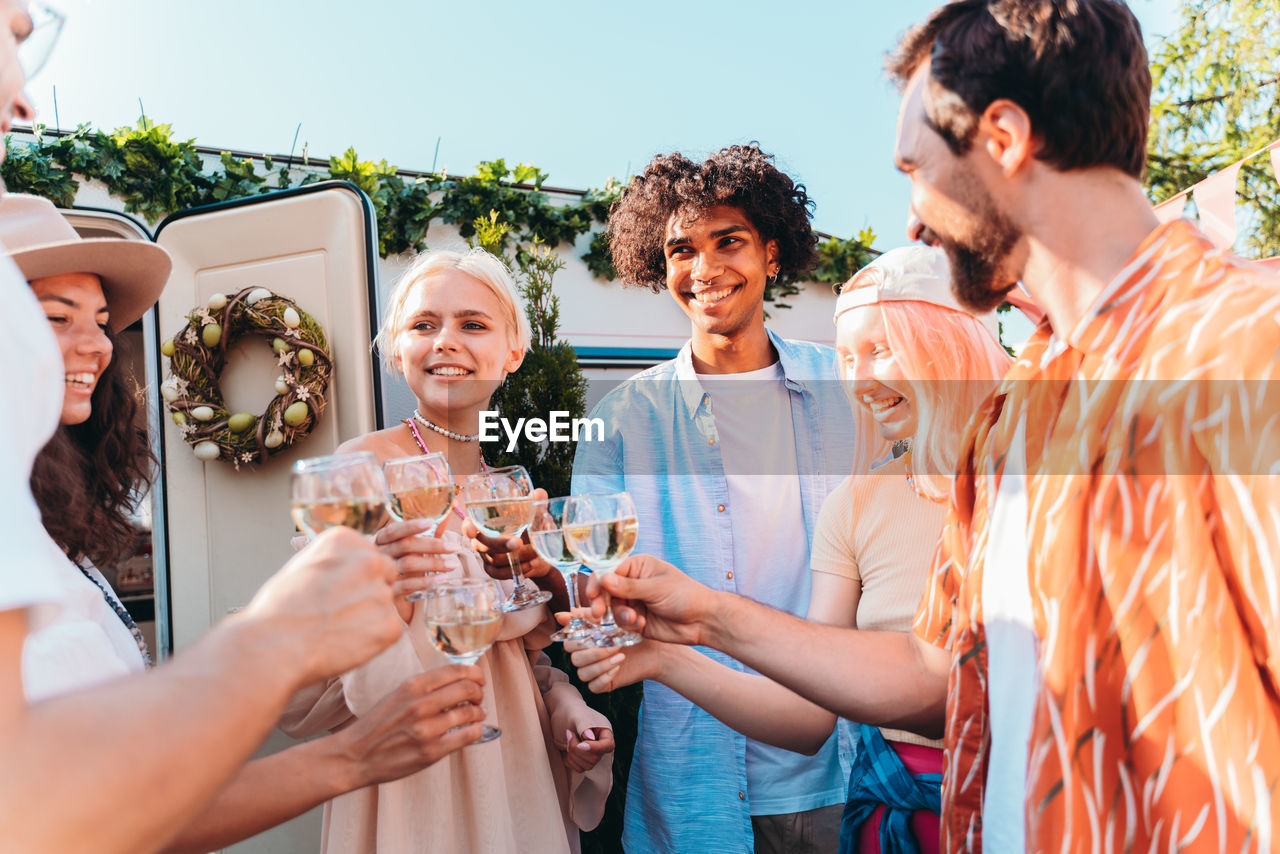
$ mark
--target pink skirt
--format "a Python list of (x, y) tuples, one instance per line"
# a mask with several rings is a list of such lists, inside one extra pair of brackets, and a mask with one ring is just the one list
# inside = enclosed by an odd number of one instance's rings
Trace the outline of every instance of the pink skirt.
[[(895, 751), (908, 771), (913, 775), (935, 773), (940, 775), (943, 771), (944, 759), (942, 749), (888, 740), (887, 744)], [(913, 812), (911, 823), (921, 854), (940, 854), (940, 817), (928, 809)], [(863, 854), (881, 854), (879, 835), (880, 822), (884, 813), (884, 806), (878, 806), (859, 830), (859, 851)]]

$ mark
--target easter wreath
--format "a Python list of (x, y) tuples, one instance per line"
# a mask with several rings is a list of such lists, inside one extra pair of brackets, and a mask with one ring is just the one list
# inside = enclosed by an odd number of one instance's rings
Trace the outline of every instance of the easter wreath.
[[(319, 324), (291, 300), (260, 287), (248, 287), (229, 297), (216, 293), (189, 314), (187, 326), (161, 345), (161, 353), (170, 359), (170, 375), (160, 387), (175, 424), (197, 458), (204, 462), (220, 459), (236, 466), (259, 463), (290, 447), (310, 433), (325, 406), (328, 382), (332, 367), (325, 333)], [(227, 358), (239, 339), (245, 334), (269, 339), (281, 371), (275, 382), (276, 396), (261, 415), (228, 410), (218, 383)]]

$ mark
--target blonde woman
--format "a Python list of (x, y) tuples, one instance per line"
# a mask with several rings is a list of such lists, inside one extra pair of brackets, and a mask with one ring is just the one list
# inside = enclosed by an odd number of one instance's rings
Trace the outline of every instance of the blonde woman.
[[(554, 625), (545, 606), (507, 613), (500, 637), (479, 662), (486, 678), (484, 705), (487, 720), (502, 730), (500, 739), (467, 747), (412, 777), (352, 792), (332, 801), (325, 812), (324, 852), (577, 852), (579, 827), (589, 829), (599, 822), (611, 783), (612, 732), (608, 721), (588, 707), (563, 674), (551, 667), (539, 650), (547, 644)], [(444, 452), (457, 479), (479, 471), (484, 464), (478, 435), (480, 414), (507, 374), (519, 368), (531, 336), (510, 272), (502, 261), (483, 250), (426, 252), (418, 257), (393, 288), (376, 342), (388, 368), (402, 375), (416, 399), (416, 409), (398, 425), (350, 440), (339, 451), (369, 451), (382, 460), (433, 452)], [(447, 664), (403, 595), (425, 587), (429, 574), (446, 571), (483, 576), (481, 563), (462, 536), (461, 514), (452, 514), (432, 538), (421, 520), (390, 524), (375, 537), (379, 546), (398, 561), (403, 579), (397, 587), (406, 631), (400, 642), (368, 664), (296, 699), (284, 725), (298, 737), (349, 724), (405, 679)]]

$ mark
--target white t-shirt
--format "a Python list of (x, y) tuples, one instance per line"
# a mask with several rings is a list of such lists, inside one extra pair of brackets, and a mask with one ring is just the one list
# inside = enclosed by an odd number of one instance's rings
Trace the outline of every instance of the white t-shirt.
[(59, 551), (59, 561), (52, 561), (47, 573), (57, 582), (61, 607), (54, 616), (28, 635), (23, 650), (22, 668), (24, 691), (28, 700), (32, 702), (94, 685), (104, 681), (144, 670), (145, 663), (136, 640), (104, 596), (103, 590), (111, 592), (107, 580), (93, 567), (86, 568), (103, 587), (98, 587), (87, 578), (81, 570)]
[(51, 564), (67, 560), (46, 533), (28, 486), (32, 462), (58, 425), (64, 385), (63, 365), (52, 331), (29, 287), (9, 258), (0, 257), (0, 509), (0, 545), (0, 610), (31, 609), (29, 628), (51, 617), (57, 608), (35, 607), (56, 603), (64, 592), (48, 571)]
[[(789, 397), (780, 363), (759, 370), (725, 375), (702, 375), (699, 379), (710, 398), (727, 484), (729, 513), (733, 537), (733, 582), (739, 594), (804, 617), (808, 607), (809, 571), (800, 486), (795, 455), (796, 444)], [(747, 739), (745, 765), (753, 815), (771, 814), (783, 811), (770, 803), (771, 796), (780, 801), (797, 791), (822, 791), (826, 786), (826, 767)], [(797, 778), (805, 775), (813, 776), (812, 782)]]
[(1041, 680), (1028, 574), (1028, 500), (1025, 487), (1025, 422), (1019, 423), (1006, 462), (992, 512), (982, 583), (982, 609), (987, 648), (991, 746), (983, 806), (983, 847), (990, 851), (1025, 851), (1025, 811), (1028, 747), (1036, 694)]

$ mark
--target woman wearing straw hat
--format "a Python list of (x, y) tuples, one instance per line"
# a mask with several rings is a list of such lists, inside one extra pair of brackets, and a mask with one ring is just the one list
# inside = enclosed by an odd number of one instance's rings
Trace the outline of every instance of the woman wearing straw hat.
[[(29, 702), (64, 693), (151, 667), (151, 658), (142, 635), (95, 565), (110, 566), (132, 546), (135, 536), (128, 515), (148, 481), (153, 463), (145, 431), (136, 424), (137, 402), (122, 363), (115, 356), (116, 336), (153, 306), (168, 278), (171, 262), (167, 252), (154, 244), (116, 239), (81, 239), (48, 199), (10, 194), (0, 199), (0, 242), (30, 285), (51, 324), (64, 361), (64, 398), (60, 427), (34, 464), (31, 485), (47, 531), (71, 559), (57, 568), (63, 606), (52, 619), (28, 636), (23, 652), (24, 686)], [(452, 665), (403, 684), (358, 723), (340, 733), (249, 763), (168, 850), (205, 851), (235, 842), (280, 823), (350, 789), (413, 773), (478, 737), (480, 728), (466, 725), (483, 719), (479, 670)]]
[[(846, 283), (835, 312), (840, 376), (851, 398), (858, 442), (852, 474), (825, 499), (810, 554), (813, 579), (809, 621), (866, 630), (907, 632), (924, 589), (939, 536), (965, 425), (1011, 363), (1000, 345), (994, 315), (974, 316), (959, 305), (951, 294), (947, 262), (940, 249), (916, 246), (888, 251)], [(802, 752), (814, 751), (829, 736), (837, 716), (803, 697), (806, 671), (801, 665), (811, 640), (789, 614), (770, 612), (788, 622), (759, 619), (752, 630), (787, 657), (798, 694), (765, 677), (733, 671), (684, 646), (649, 641), (627, 650), (577, 650), (572, 657), (581, 677), (597, 692), (645, 679), (661, 680), (752, 738)], [(841, 852), (892, 850), (902, 852), (937, 852), (939, 844), (938, 802), (943, 759), (940, 744), (911, 730), (942, 728), (940, 707), (936, 726), (926, 726), (920, 719), (891, 721), (892, 727), (861, 726), (841, 835)], [(679, 577), (681, 592), (669, 595), (672, 602), (696, 591), (695, 582)]]

